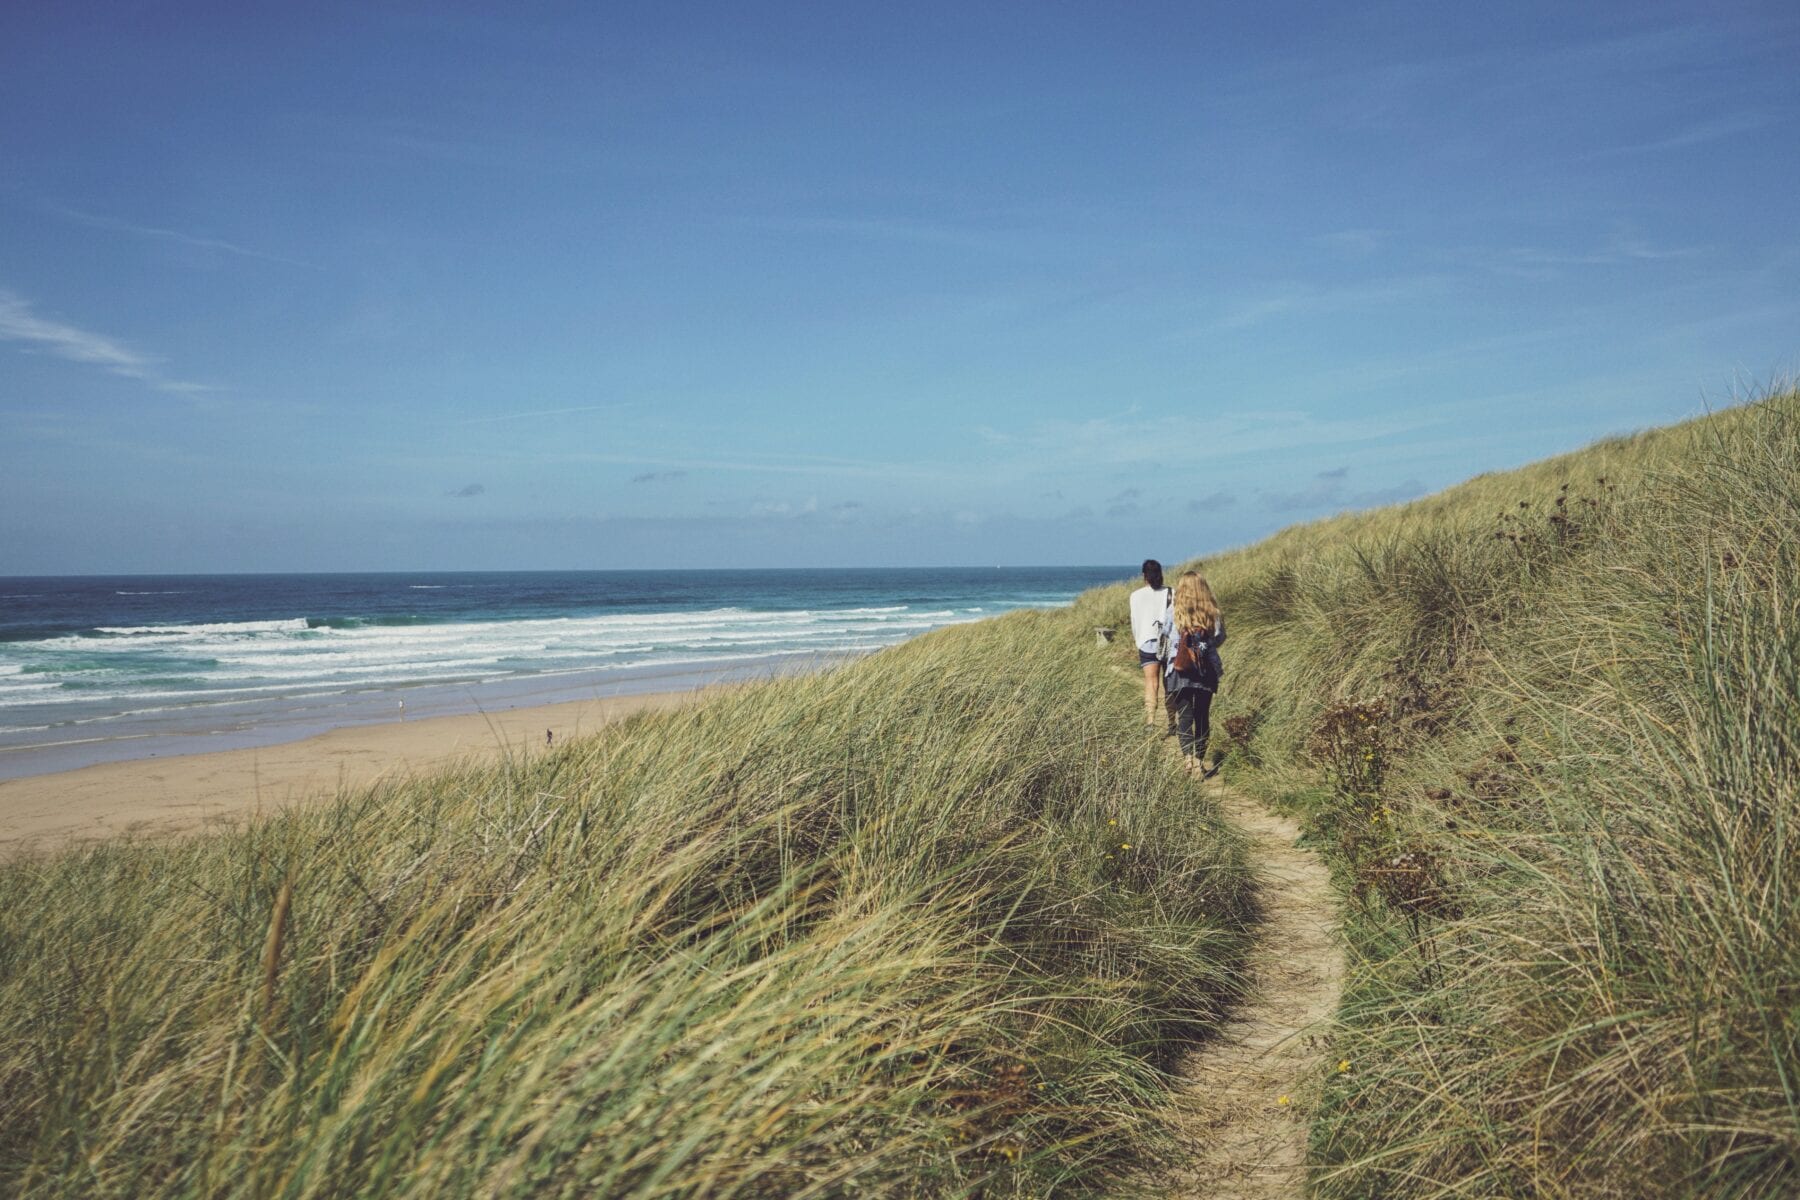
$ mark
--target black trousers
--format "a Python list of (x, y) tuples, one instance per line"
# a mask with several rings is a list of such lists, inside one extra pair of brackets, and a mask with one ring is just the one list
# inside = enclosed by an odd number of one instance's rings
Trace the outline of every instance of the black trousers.
[(1204, 757), (1210, 733), (1210, 710), (1214, 692), (1191, 686), (1168, 694), (1168, 701), (1174, 716), (1182, 753), (1186, 756)]

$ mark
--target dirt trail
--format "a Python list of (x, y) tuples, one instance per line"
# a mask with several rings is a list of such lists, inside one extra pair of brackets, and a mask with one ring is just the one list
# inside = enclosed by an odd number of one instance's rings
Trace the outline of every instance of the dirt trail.
[(1316, 853), (1296, 847), (1297, 823), (1222, 788), (1217, 794), (1225, 814), (1251, 836), (1264, 919), (1247, 964), (1250, 989), (1235, 1018), (1185, 1060), (1179, 1073), (1187, 1080), (1184, 1125), (1194, 1156), (1169, 1183), (1167, 1195), (1225, 1200), (1263, 1200), (1302, 1196), (1309, 1102), (1326, 1052), (1321, 1040), (1336, 1009), (1344, 972), (1343, 954), (1335, 932), (1338, 911), (1327, 868)]

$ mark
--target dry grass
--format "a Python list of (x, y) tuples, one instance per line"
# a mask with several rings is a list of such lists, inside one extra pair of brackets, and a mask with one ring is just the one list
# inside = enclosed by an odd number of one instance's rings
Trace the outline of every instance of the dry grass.
[(1242, 846), (1174, 764), (1152, 751), (1086, 607), (943, 631), (828, 674), (755, 686), (681, 713), (643, 716), (543, 756), (384, 787), (204, 841), (106, 845), (0, 871), (0, 1194), (36, 1197), (1037, 1195), (1095, 1188), (1166, 1145), (1167, 1058), (1174, 1042), (1210, 1025), (1229, 992), (1247, 918)]
[[(1079, 1195), (1166, 1151), (1170, 1047), (1217, 1022), (1251, 919), (1241, 842), (1137, 724), (1128, 646), (1093, 647), (1091, 626), (1121, 623), (1126, 586), (1088, 593), (1072, 609), (939, 632), (826, 676), (763, 685), (684, 713), (642, 717), (541, 758), (392, 786), (205, 842), (102, 847), (0, 870), (0, 1192), (25, 1197)], [(1332, 857), (1351, 917), (1352, 974), (1312, 1133), (1313, 1188), (1322, 1196), (1779, 1197), (1800, 1191), (1800, 920), (1793, 894), (1800, 755), (1800, 396), (1789, 393), (1683, 426), (1614, 441), (1403, 506), (1304, 526), (1205, 564), (1233, 628), (1215, 741), (1237, 786), (1295, 810)]]
[(1410, 505), (1305, 526), (1205, 564), (1234, 627), (1221, 721), (1236, 731), (1227, 772), (1238, 786), (1293, 808), (1333, 856), (1350, 911), (1355, 959), (1334, 1066), (1313, 1135), (1316, 1191), (1325, 1196), (1772, 1197), (1800, 1193), (1800, 908), (1794, 893), (1800, 780), (1800, 396), (1790, 392), (1688, 424), (1606, 443), (1509, 474), (1487, 476)]

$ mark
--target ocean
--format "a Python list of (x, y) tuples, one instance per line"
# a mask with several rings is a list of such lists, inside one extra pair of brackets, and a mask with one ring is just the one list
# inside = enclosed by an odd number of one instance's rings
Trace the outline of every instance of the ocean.
[(700, 686), (705, 683), (802, 669), (890, 645), (930, 629), (1028, 607), (1064, 605), (1083, 589), (1130, 577), (1131, 567), (841, 569), (68, 577), (0, 577), (0, 780), (106, 761), (275, 743), (360, 723)]

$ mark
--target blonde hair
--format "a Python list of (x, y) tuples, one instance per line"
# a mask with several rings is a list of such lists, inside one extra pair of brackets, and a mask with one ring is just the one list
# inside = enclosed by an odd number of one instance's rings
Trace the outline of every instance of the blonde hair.
[(1207, 581), (1197, 572), (1190, 571), (1182, 574), (1175, 585), (1174, 604), (1176, 624), (1180, 630), (1212, 631), (1220, 616), (1219, 606)]

